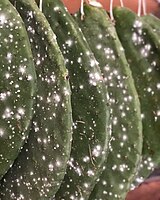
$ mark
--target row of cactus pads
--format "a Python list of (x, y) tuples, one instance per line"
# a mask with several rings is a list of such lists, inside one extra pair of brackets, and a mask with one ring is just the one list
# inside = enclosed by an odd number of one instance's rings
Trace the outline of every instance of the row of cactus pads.
[(126, 8), (118, 7), (113, 9), (114, 21), (110, 19), (108, 13), (101, 8), (89, 5), (84, 5), (84, 16), (79, 12), (71, 16), (60, 0), (45, 0), (41, 1), (27, 0), (0, 0), (0, 7), (0, 200), (124, 200), (128, 190), (146, 177), (152, 168), (158, 165), (160, 161), (160, 23), (159, 19), (151, 15), (139, 16)]

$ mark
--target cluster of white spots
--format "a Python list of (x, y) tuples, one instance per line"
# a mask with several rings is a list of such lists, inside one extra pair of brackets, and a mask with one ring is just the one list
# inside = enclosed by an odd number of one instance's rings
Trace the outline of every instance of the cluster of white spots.
[(87, 175), (90, 176), (94, 176), (95, 174), (93, 170), (89, 169), (87, 172)]
[(113, 49), (112, 49), (108, 47), (109, 48), (104, 48), (104, 52), (107, 59), (110, 59), (115, 60), (115, 55)]
[[(142, 161), (139, 166), (139, 170), (138, 170), (140, 173), (141, 175), (141, 171), (148, 170), (148, 172), (154, 171), (153, 170), (156, 166), (156, 165), (153, 161), (151, 157), (149, 157), (143, 160)], [(132, 183), (131, 188), (132, 189), (134, 189), (137, 184), (139, 184), (145, 180), (143, 179), (145, 179), (147, 178), (139, 175), (139, 173), (136, 177), (135, 181)], [(142, 173), (143, 175), (143, 172)]]
[(90, 161), (90, 157), (89, 156), (86, 156), (83, 158), (83, 162), (89, 162)]
[(125, 164), (120, 164), (119, 167), (119, 171), (123, 173), (124, 172), (127, 170), (128, 170), (129, 166)]
[(17, 114), (16, 112), (15, 118), (19, 120), (20, 119), (25, 115), (25, 109), (20, 107), (20, 108), (17, 109)]
[(60, 10), (60, 7), (56, 6), (52, 9), (56, 12)]
[(53, 95), (53, 100), (54, 98), (55, 103), (59, 103), (61, 100), (60, 94), (59, 96), (57, 93)]
[(56, 79), (56, 77), (53, 71), (53, 74), (50, 75), (50, 79), (52, 83), (55, 83)]
[(135, 45), (141, 44), (143, 42), (143, 38), (140, 36), (135, 32), (133, 32), (132, 37), (132, 41), (133, 41)]
[(80, 167), (75, 165), (74, 163), (74, 159), (73, 158), (69, 158), (71, 159), (68, 161), (69, 166), (79, 175), (77, 176), (82, 176), (82, 171)]
[(73, 44), (73, 40), (71, 39), (68, 39), (68, 41), (67, 39), (65, 43), (69, 46), (67, 47), (71, 47)]
[(116, 170), (118, 166), (115, 164), (112, 166), (112, 170), (115, 171)]
[(77, 176), (82, 176), (82, 171), (80, 167), (74, 167), (75, 172), (79, 175)]
[(12, 53), (8, 52), (6, 58), (8, 61), (8, 63), (11, 63), (12, 59)]
[(70, 90), (68, 88), (64, 87), (63, 90), (64, 90), (64, 94), (65, 96), (69, 96), (70, 94)]
[(49, 171), (53, 171), (54, 170), (54, 166), (51, 162), (48, 166)]
[(93, 148), (92, 153), (92, 155), (95, 157), (99, 157), (102, 153), (102, 149), (101, 145), (97, 145)]
[(134, 24), (133, 25), (134, 28), (142, 28), (142, 24), (143, 26), (142, 21), (136, 20), (135, 20)]
[(19, 67), (19, 71), (22, 75), (26, 73), (26, 66), (24, 65), (20, 65)]
[(29, 74), (28, 76), (27, 74), (27, 80), (30, 81), (33, 79), (33, 76)]
[(113, 125), (117, 125), (118, 121), (118, 117), (116, 116), (114, 116), (112, 121)]
[(11, 94), (11, 92), (9, 91), (5, 92), (0, 93), (0, 101), (4, 101), (7, 100), (7, 96), (8, 98)]
[(97, 61), (94, 59), (90, 59), (90, 67), (95, 67), (97, 65)]
[(11, 118), (13, 116), (14, 112), (8, 107), (6, 107), (2, 116), (3, 119)]
[[(144, 178), (142, 177), (137, 177), (135, 181), (137, 182), (135, 183), (139, 183), (138, 184), (143, 182), (144, 180)], [(132, 183), (131, 188), (132, 189), (136, 188), (135, 187)]]
[[(57, 167), (61, 167), (62, 164), (60, 160), (58, 159), (56, 159), (55, 164), (55, 166), (53, 163), (49, 163), (48, 166), (49, 171), (52, 171), (50, 172), (54, 171), (55, 168), (55, 171)], [(46, 156), (44, 155), (42, 156), (42, 160), (46, 161), (44, 160), (46, 160)]]
[(32, 14), (34, 14), (33, 11), (29, 10), (27, 13), (27, 18), (33, 18), (34, 15)]
[(89, 73), (89, 83), (94, 86), (98, 85), (96, 84), (99, 83), (99, 81), (101, 81), (103, 79), (101, 74), (98, 72), (94, 72), (96, 73)]
[(151, 45), (149, 44), (145, 44), (143, 48), (140, 50), (142, 51), (140, 51), (142, 56), (144, 57), (148, 57), (149, 54), (151, 49)]
[(142, 168), (144, 163), (144, 165), (146, 165), (148, 170), (152, 170), (154, 168), (152, 167), (156, 167), (155, 166), (154, 162), (153, 162), (151, 157), (149, 157), (145, 160), (144, 160), (141, 166)]
[(136, 29), (136, 33), (134, 30), (132, 36), (132, 41), (133, 41), (135, 45), (143, 44), (144, 42), (142, 35), (143, 31), (142, 30), (142, 25), (143, 25), (141, 21), (137, 20), (136, 19), (133, 25), (133, 28)]

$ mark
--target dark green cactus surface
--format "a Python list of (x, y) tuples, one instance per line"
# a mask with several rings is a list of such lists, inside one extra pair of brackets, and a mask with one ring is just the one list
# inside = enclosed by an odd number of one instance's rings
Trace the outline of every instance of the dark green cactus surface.
[(32, 108), (33, 108), (34, 97), (36, 88), (36, 79), (34, 63), (26, 30), (23, 22), (17, 11), (13, 7), (8, 0), (0, 1), (0, 180), (13, 163), (24, 143), (24, 142), (28, 136), (28, 130), (32, 116), (33, 112)]
[(65, 59), (67, 68), (68, 68), (71, 87), (72, 95), (71, 94), (74, 126), (73, 124), (73, 137), (72, 150), (66, 174), (63, 182), (55, 198), (56, 200), (61, 199), (88, 199), (89, 196), (95, 184), (97, 179), (102, 171), (103, 165), (106, 158), (108, 147), (109, 132), (108, 128), (109, 120), (109, 112), (106, 88), (103, 82), (103, 77), (95, 59), (85, 39), (78, 26), (66, 10), (60, 0), (47, 0), (42, 2), (43, 11), (49, 22), (53, 30), (57, 36), (57, 40)]
[(129, 66), (125, 57), (124, 50), (117, 36), (114, 26), (106, 12), (102, 9), (86, 5), (84, 7), (84, 19), (82, 20), (79, 12), (75, 17), (82, 31), (102, 70), (105, 83), (108, 88), (110, 99), (112, 126), (112, 139), (110, 145), (110, 152), (107, 161), (105, 165), (105, 169), (102, 174), (89, 199), (103, 200), (124, 199), (134, 178), (141, 157), (142, 145), (142, 127), (140, 107), (138, 96), (131, 73)]
[(147, 24), (139, 17), (136, 14), (125, 8), (114, 8), (114, 14), (116, 22), (116, 30), (125, 50), (126, 56), (131, 68), (135, 83), (136, 88), (139, 95), (141, 106), (142, 113), (143, 131), (144, 142), (143, 145), (143, 161), (141, 164), (142, 170), (139, 176), (146, 176), (154, 165), (160, 164), (160, 156), (159, 158), (160, 150), (160, 136), (159, 132), (160, 124), (160, 87), (160, 58), (158, 49), (155, 42), (151, 36), (149, 32), (151, 27)]
[(28, 140), (13, 166), (5, 176), (1, 183), (0, 189), (1, 193), (0, 200), (9, 200), (13, 199), (18, 200), (22, 199), (29, 200), (47, 200), (55, 194), (64, 176), (66, 169), (66, 165), (69, 158), (71, 146), (72, 126), (72, 120), (70, 98), (70, 89), (67, 77), (67, 71), (64, 64), (64, 60), (56, 42), (55, 37), (47, 21), (44, 16), (39, 10), (36, 4), (31, 0), (13, 0), (12, 2), (16, 7), (24, 21), (27, 29), (33, 53), (37, 76), (37, 85), (38, 89), (36, 97), (35, 114), (33, 118), (30, 134)]
[(155, 166), (160, 165), (160, 103), (160, 20), (152, 15), (139, 16), (126, 8), (114, 8), (111, 14), (116, 19), (112, 20), (96, 1), (89, 1), (83, 4), (79, 12), (71, 16), (61, 0), (0, 0), (0, 7), (0, 200), (124, 200), (128, 191), (143, 180)]

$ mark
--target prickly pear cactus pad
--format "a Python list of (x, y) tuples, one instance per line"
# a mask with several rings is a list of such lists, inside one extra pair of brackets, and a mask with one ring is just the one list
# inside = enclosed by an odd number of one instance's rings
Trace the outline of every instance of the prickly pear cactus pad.
[(135, 14), (129, 10), (125, 8), (115, 8), (114, 11), (114, 15), (116, 22), (116, 29), (120, 39), (125, 49), (126, 56), (131, 68), (137, 90), (139, 95), (141, 106), (142, 113), (143, 131), (144, 142), (143, 145), (143, 161), (141, 165), (143, 169), (139, 175), (146, 176), (151, 168), (152, 167), (160, 162), (159, 156), (160, 152), (160, 136), (159, 132), (160, 124), (160, 71), (160, 58), (159, 53), (156, 46), (156, 43), (151, 36), (148, 31), (151, 28)]
[(109, 132), (108, 128), (109, 120), (109, 114), (107, 94), (105, 85), (104, 85), (100, 70), (94, 57), (82, 33), (77, 25), (59, 0), (45, 0), (42, 4), (42, 9), (50, 24), (53, 30), (56, 34), (58, 43), (65, 58), (67, 69), (68, 67), (72, 94), (71, 97), (72, 101), (73, 117), (74, 124), (73, 127), (73, 139), (71, 155), (65, 177), (60, 189), (57, 193), (55, 199), (72, 199), (76, 200), (81, 199), (88, 199), (89, 196), (95, 184), (97, 179), (102, 171), (103, 164), (106, 159), (106, 154), (108, 147)]
[(8, 0), (4, 0), (0, 2), (0, 180), (2, 177), (13, 163), (25, 141), (28, 135), (28, 129), (32, 115), (32, 110), (34, 97), (36, 86), (36, 82), (35, 69), (26, 30), (21, 18), (18, 13), (10, 3)]
[(24, 21), (29, 36), (35, 63), (37, 76), (37, 85), (38, 89), (36, 99), (35, 114), (33, 120), (29, 138), (23, 149), (19, 155), (14, 165), (1, 182), (0, 192), (1, 190), (0, 200), (8, 200), (13, 199), (18, 200), (22, 199), (29, 200), (49, 200), (56, 192), (65, 174), (67, 162), (69, 158), (71, 146), (72, 127), (72, 123), (70, 97), (70, 90), (69, 83), (67, 79), (67, 72), (64, 65), (64, 60), (56, 42), (55, 37), (47, 21), (44, 16), (39, 10), (36, 4), (31, 0), (19, 0), (15, 1), (11, 1), (16, 7)]
[(134, 83), (129, 66), (125, 57), (124, 51), (116, 33), (114, 26), (107, 14), (103, 9), (87, 5), (84, 5), (84, 18), (82, 21), (80, 12), (74, 16), (81, 29), (102, 70), (106, 86), (107, 85), (110, 98), (112, 125), (112, 137), (110, 145), (110, 150), (107, 161), (105, 165), (105, 168), (101, 176), (90, 197), (90, 199), (102, 200), (125, 199), (126, 193), (129, 189), (140, 161), (142, 148), (142, 125), (140, 107), (138, 96), (135, 88)]

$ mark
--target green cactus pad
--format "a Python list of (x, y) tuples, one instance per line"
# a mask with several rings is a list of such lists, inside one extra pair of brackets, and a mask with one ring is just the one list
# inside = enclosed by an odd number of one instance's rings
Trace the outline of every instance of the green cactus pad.
[(154, 40), (150, 33), (150, 26), (134, 13), (128, 9), (124, 8), (114, 8), (114, 15), (116, 22), (116, 30), (125, 50), (126, 56), (130, 66), (140, 100), (142, 113), (143, 131), (144, 142), (143, 145), (143, 161), (141, 165), (142, 169), (138, 176), (147, 176), (152, 167), (160, 163), (160, 156), (159, 158), (160, 150), (159, 146), (160, 142), (160, 136), (159, 132), (160, 124), (160, 87), (160, 58), (158, 50)]
[(8, 0), (4, 0), (0, 2), (0, 180), (13, 163), (28, 136), (28, 130), (33, 113), (32, 109), (34, 101), (34, 97), (36, 88), (36, 79), (34, 63), (26, 30), (22, 20), (18, 13), (10, 3)]
[(33, 120), (29, 138), (23, 149), (19, 155), (14, 165), (4, 178), (0, 188), (1, 194), (0, 199), (3, 200), (17, 199), (34, 200), (47, 200), (53, 196), (57, 191), (64, 176), (68, 159), (69, 159), (71, 147), (72, 125), (72, 119), (70, 99), (70, 89), (63, 57), (59, 49), (53, 33), (45, 17), (39, 10), (36, 4), (31, 0), (12, 0), (12, 2), (16, 7), (24, 21), (29, 36), (35, 63), (37, 76), (37, 85), (38, 89), (36, 99), (35, 114)]
[(101, 68), (105, 82), (109, 92), (110, 100), (112, 124), (112, 139), (110, 145), (110, 150), (107, 161), (105, 165), (105, 168), (101, 176), (90, 197), (91, 200), (102, 200), (125, 199), (126, 194), (132, 182), (141, 158), (142, 144), (142, 125), (140, 107), (138, 96), (131, 73), (130, 69), (125, 56), (123, 48), (116, 33), (114, 26), (107, 14), (103, 9), (87, 5), (84, 5), (84, 18), (82, 21), (81, 18), (80, 13), (76, 14), (75, 18), (79, 25), (83, 33)]
[(42, 9), (50, 24), (53, 30), (56, 34), (58, 43), (65, 58), (67, 68), (68, 68), (71, 87), (72, 94), (71, 97), (72, 101), (73, 117), (74, 124), (73, 129), (73, 140), (70, 160), (64, 180), (55, 198), (56, 200), (69, 199), (88, 199), (89, 196), (96, 182), (96, 179), (100, 176), (106, 156), (108, 148), (109, 132), (108, 128), (109, 120), (109, 112), (106, 88), (103, 82), (103, 77), (101, 76), (101, 72), (93, 55), (83, 35), (78, 26), (62, 4), (60, 0), (45, 0), (42, 4)]

